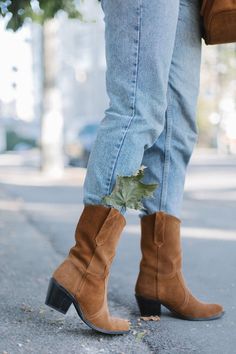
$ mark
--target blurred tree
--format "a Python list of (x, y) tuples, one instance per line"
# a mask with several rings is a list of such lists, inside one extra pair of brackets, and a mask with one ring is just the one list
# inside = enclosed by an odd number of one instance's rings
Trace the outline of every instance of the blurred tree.
[(236, 104), (236, 82), (235, 78), (236, 68), (236, 43), (223, 44), (225, 45), (207, 46), (203, 45), (203, 57), (201, 81), (201, 88), (198, 109), (199, 138), (199, 145), (217, 148), (221, 148), (222, 137), (224, 137), (225, 132), (224, 132), (229, 114), (235, 114)]
[(0, 1), (0, 14), (5, 17), (5, 16), (10, 14), (11, 16), (8, 21), (7, 28), (15, 31), (19, 29), (24, 23), (25, 19), (31, 18), (34, 21), (43, 24), (48, 20), (54, 18), (58, 11), (65, 11), (68, 15), (69, 18), (80, 18), (82, 21), (82, 15), (78, 10), (76, 6), (76, 0), (59, 0), (55, 1), (49, 0), (6, 0), (4, 1)]
[(6, 19), (8, 29), (15, 31), (22, 27), (26, 20), (31, 20), (42, 25), (41, 35), (42, 41), (42, 58), (43, 86), (41, 116), (41, 136), (40, 140), (41, 156), (41, 170), (52, 173), (60, 173), (63, 169), (64, 165), (63, 142), (63, 122), (62, 115), (60, 111), (60, 98), (59, 91), (56, 84), (57, 74), (56, 52), (57, 48), (56, 41), (56, 33), (53, 19), (59, 11), (67, 12), (68, 18), (79, 19), (83, 21), (82, 15), (78, 10), (76, 4), (79, 1), (73, 0), (6, 0), (0, 2), (0, 15)]

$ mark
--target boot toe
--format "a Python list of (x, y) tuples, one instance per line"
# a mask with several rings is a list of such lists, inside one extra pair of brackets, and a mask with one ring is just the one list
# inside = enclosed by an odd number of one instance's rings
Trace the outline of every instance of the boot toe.
[(114, 317), (110, 317), (109, 314), (106, 313), (102, 315), (104, 316), (98, 316), (91, 319), (86, 318), (88, 324), (92, 325), (91, 327), (95, 329), (104, 333), (111, 334), (120, 334), (128, 332), (130, 328), (130, 324), (128, 320), (123, 319)]
[(203, 308), (199, 308), (199, 317), (207, 320), (208, 319), (213, 319), (221, 317), (221, 316), (224, 312), (224, 310), (222, 306), (218, 304), (202, 303), (205, 305), (201, 306)]
[(115, 331), (122, 331), (126, 332), (130, 330), (130, 322), (127, 320), (119, 318), (113, 317), (111, 319), (112, 326), (112, 330)]
[(209, 307), (210, 317), (216, 317), (216, 318), (220, 317), (224, 314), (224, 310), (223, 306), (222, 306), (219, 304), (210, 304)]
[(207, 320), (216, 319), (222, 316), (224, 312), (223, 308), (221, 305), (217, 304), (211, 304), (198, 302), (200, 303), (196, 304), (195, 310), (193, 312), (193, 319), (200, 320)]

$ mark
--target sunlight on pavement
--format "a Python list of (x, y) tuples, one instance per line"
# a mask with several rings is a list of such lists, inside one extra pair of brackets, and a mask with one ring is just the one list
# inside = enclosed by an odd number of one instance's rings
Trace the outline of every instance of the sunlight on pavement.
[(13, 201), (5, 200), (0, 200), (0, 211), (20, 211), (22, 206), (23, 202), (14, 200)]
[(82, 186), (85, 177), (86, 169), (82, 168), (66, 168), (63, 174), (58, 176), (53, 175), (49, 175), (32, 168), (4, 168), (0, 173), (0, 183), (7, 184), (11, 184), (21, 186), (48, 186), (63, 185), (78, 186), (78, 187)]
[[(202, 239), (215, 240), (236, 241), (236, 231), (226, 230), (216, 229), (212, 228), (208, 228), (182, 227), (181, 231), (182, 235), (182, 237), (187, 238)], [(138, 235), (140, 232), (140, 227), (135, 225), (127, 225), (126, 228), (126, 232), (129, 234), (134, 234)]]

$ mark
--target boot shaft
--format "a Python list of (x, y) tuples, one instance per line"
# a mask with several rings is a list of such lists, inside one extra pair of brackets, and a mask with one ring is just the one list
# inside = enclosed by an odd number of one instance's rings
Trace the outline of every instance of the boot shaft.
[(75, 233), (75, 245), (71, 248), (67, 257), (54, 272), (52, 277), (46, 302), (50, 306), (66, 313), (72, 301), (82, 320), (92, 328), (104, 333), (115, 334), (127, 333), (129, 329), (129, 323), (125, 320), (114, 318), (110, 316), (107, 302), (107, 286), (110, 266), (115, 254), (116, 247), (118, 243), (120, 235), (126, 223), (124, 216), (117, 209), (107, 207), (103, 205), (85, 205), (77, 225)]
[(163, 212), (157, 212), (141, 218), (141, 246), (142, 258), (140, 264), (140, 270), (136, 284), (136, 293), (155, 298), (158, 296), (161, 278), (173, 277), (177, 270), (181, 270), (182, 262), (181, 257), (182, 255), (180, 239), (180, 225), (181, 221), (175, 217)]
[(105, 269), (111, 262), (115, 254), (115, 250), (117, 246), (119, 239), (121, 233), (126, 224), (126, 221), (123, 215), (115, 208), (109, 208), (102, 205), (85, 205), (84, 209), (77, 225), (75, 233), (75, 244), (71, 249), (69, 253), (69, 257), (78, 268), (87, 269), (88, 271), (100, 274), (104, 273)]
[(141, 244), (142, 258), (141, 263), (142, 267), (146, 267), (157, 270), (159, 274), (167, 274), (172, 272), (177, 261), (179, 268), (181, 265), (181, 252), (180, 227), (181, 221), (177, 218), (163, 212), (157, 212), (141, 218)]
[(84, 280), (85, 274), (93, 274), (103, 279), (107, 276), (110, 266), (115, 254), (116, 247), (118, 243), (120, 235), (126, 223), (125, 217), (115, 208), (111, 208), (101, 205), (85, 205), (77, 225), (75, 232), (75, 245), (71, 248), (67, 257), (64, 261), (54, 272), (53, 277), (63, 286), (73, 294), (76, 294), (80, 289)]

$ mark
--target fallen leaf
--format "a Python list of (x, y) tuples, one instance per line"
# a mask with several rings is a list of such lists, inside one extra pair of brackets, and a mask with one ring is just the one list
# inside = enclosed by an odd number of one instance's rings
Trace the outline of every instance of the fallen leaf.
[(56, 325), (54, 324), (59, 325), (64, 323), (64, 319), (58, 318), (59, 319), (55, 318), (57, 319), (53, 319), (48, 322), (52, 325)]
[(33, 308), (29, 305), (23, 303), (20, 307), (21, 311), (26, 312), (33, 312)]
[(160, 321), (160, 317), (158, 316), (143, 316), (139, 318), (142, 320), (145, 321)]
[(136, 339), (140, 341), (141, 339), (142, 341), (142, 339), (145, 335), (147, 331), (142, 331), (144, 332), (139, 332), (136, 337)]

